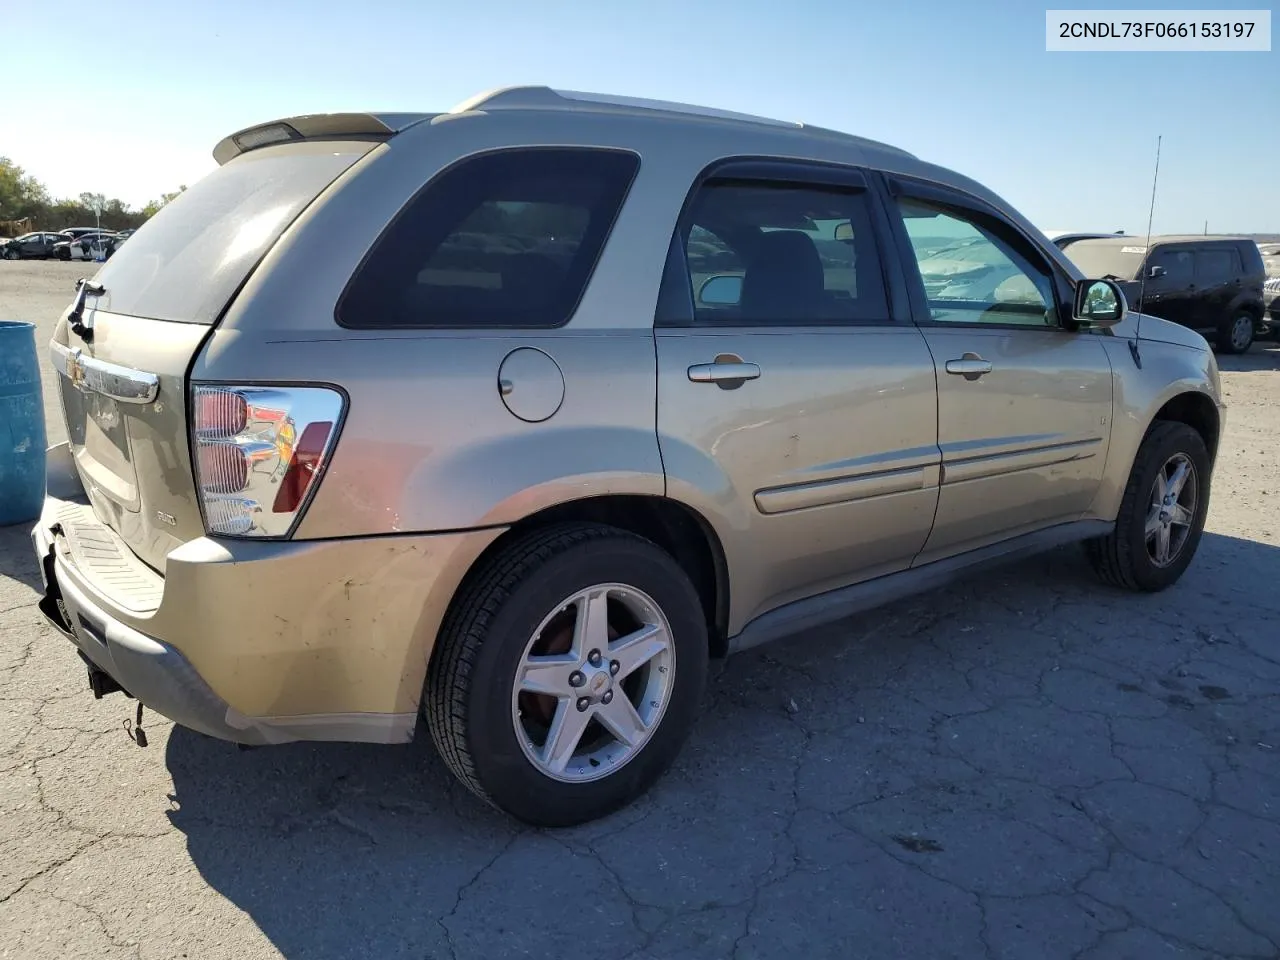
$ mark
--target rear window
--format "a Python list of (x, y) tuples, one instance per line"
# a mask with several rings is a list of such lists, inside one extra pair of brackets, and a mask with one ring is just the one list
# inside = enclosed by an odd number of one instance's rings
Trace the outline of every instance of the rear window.
[(640, 163), (633, 153), (600, 149), (532, 148), (486, 154), (464, 161), (440, 174), (413, 198), (378, 239), (338, 304), (338, 323), (351, 328), (428, 327), (557, 327), (567, 322), (578, 304)]
[(1135, 280), (1148, 250), (1141, 238), (1127, 243), (1110, 240), (1092, 240), (1086, 239), (1071, 243), (1062, 252), (1089, 278), (1113, 277), (1124, 280)]
[(218, 168), (165, 206), (107, 261), (95, 279), (106, 289), (96, 306), (110, 312), (161, 320), (212, 324), (267, 251), (308, 204), (374, 145), (368, 142), (344, 141), (293, 144), (250, 152)]

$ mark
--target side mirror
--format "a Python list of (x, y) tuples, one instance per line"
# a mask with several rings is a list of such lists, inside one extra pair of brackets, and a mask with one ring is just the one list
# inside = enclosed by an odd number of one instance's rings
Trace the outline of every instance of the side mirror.
[(716, 306), (729, 306), (738, 304), (741, 297), (743, 278), (738, 275), (714, 275), (703, 281), (699, 288), (697, 295), (698, 304)]
[(1153, 265), (1149, 268), (1148, 277), (1153, 279), (1166, 275), (1166, 269), (1160, 265)]
[(850, 221), (845, 221), (836, 225), (834, 232), (834, 239), (838, 241), (844, 241), (846, 242), (854, 240), (854, 233), (852, 225)]
[(1083, 281), (1077, 286), (1074, 307), (1074, 320), (1084, 327), (1097, 328), (1111, 327), (1121, 322), (1127, 314), (1127, 304), (1123, 291), (1115, 281), (1101, 279)]

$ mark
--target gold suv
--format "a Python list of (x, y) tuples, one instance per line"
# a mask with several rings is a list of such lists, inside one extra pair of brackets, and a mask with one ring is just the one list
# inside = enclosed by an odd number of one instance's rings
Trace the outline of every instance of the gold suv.
[(480, 797), (532, 824), (569, 824), (599, 816), (632, 800), (669, 766), (695, 721), (709, 660), (942, 583), (973, 566), (1079, 540), (1108, 582), (1157, 591), (1179, 579), (1200, 541), (1223, 412), (1214, 357), (1198, 333), (1129, 311), (1114, 282), (1086, 279), (1036, 228), (983, 186), (888, 145), (818, 128), (680, 105), (522, 87), (482, 95), (444, 114), (301, 116), (245, 129), (216, 145), (219, 168), (168, 205), (77, 291), (50, 344), (70, 441), (50, 450), (47, 503), (32, 536), (47, 585), (41, 607), (83, 654), (96, 695), (120, 690), (195, 731), (251, 745), (301, 740), (409, 741), (421, 713), (449, 767)]

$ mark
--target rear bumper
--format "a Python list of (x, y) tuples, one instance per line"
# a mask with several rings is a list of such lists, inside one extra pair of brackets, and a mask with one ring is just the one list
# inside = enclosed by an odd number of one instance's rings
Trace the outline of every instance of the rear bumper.
[(257, 542), (197, 538), (168, 554), (164, 578), (151, 572), (151, 589), (139, 584), (139, 575), (102, 562), (103, 543), (119, 539), (93, 516), (65, 450), (50, 450), (47, 498), (31, 537), (47, 585), (40, 609), (85, 657), (146, 706), (183, 725), (218, 738), (254, 745), (308, 739), (400, 743), (412, 738), (426, 669), (440, 621), (465, 572), (502, 530), (329, 541)]
[(144, 634), (111, 617), (76, 586), (73, 579), (58, 571), (60, 564), (51, 532), (40, 524), (32, 532), (33, 545), (40, 563), (46, 590), (39, 606), (49, 623), (76, 645), (83, 657), (114, 679), (126, 692), (155, 711), (184, 726), (217, 738), (248, 744), (261, 744), (275, 741), (271, 730), (257, 728), (249, 718), (242, 717), (214, 692), (185, 657), (173, 647)]

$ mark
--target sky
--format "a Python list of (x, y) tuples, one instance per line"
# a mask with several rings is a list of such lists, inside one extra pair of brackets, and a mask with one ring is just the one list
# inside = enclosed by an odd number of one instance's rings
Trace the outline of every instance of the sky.
[[(1154, 232), (1249, 232), (1280, 232), (1280, 38), (1269, 53), (1048, 53), (1045, 46), (1045, 4), (984, 0), (965, 3), (924, 0), (667, 0), (528, 3), (517, 0), (217, 0), (131, 0), (63, 5), (0, 0), (0, 27), (8, 87), (0, 102), (0, 151), (62, 196), (97, 191), (138, 206), (212, 170), (212, 146), (225, 135), (254, 123), (304, 113), (372, 110), (442, 111), (485, 89), (523, 83), (696, 103), (829, 127), (891, 143), (984, 182), (1044, 230), (1146, 231), (1157, 136), (1163, 136)], [(1180, 4), (1165, 0), (1159, 8), (1238, 9), (1248, 2)]]

